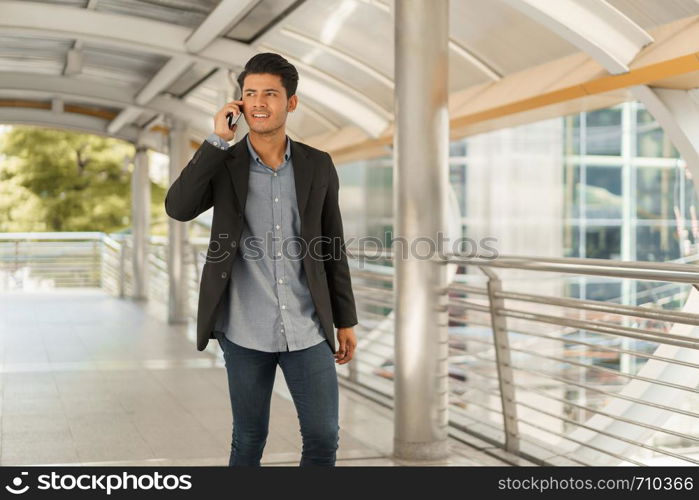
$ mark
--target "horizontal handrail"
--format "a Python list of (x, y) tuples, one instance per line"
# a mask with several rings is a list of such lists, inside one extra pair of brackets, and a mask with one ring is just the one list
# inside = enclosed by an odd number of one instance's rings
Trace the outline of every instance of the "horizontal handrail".
[[(651, 361), (685, 369), (699, 369), (693, 358), (676, 357), (660, 348), (699, 350), (699, 339), (688, 330), (670, 331), (672, 324), (699, 326), (699, 314), (657, 307), (682, 304), (690, 287), (699, 285), (699, 266), (684, 262), (634, 262), (600, 259), (556, 258), (505, 255), (489, 258), (453, 253), (433, 257), (439, 263), (488, 269), (486, 276), (458, 274), (448, 285), (449, 331), (449, 385), (453, 427), (469, 430), (458, 423), (472, 418), (498, 435), (505, 435), (502, 422), (493, 421), (493, 415), (505, 416), (507, 412), (493, 405), (500, 392), (498, 362), (491, 326), (493, 313), (518, 324), (508, 325), (510, 367), (517, 375), (511, 385), (518, 390), (515, 401), (524, 410), (537, 411), (560, 425), (539, 425), (532, 415), (519, 416), (520, 440), (543, 448), (544, 441), (550, 442), (552, 436), (619, 460), (642, 465), (643, 460), (629, 453), (618, 453), (582, 438), (570, 429), (580, 426), (611, 440), (621, 438), (615, 430), (593, 426), (586, 420), (594, 415), (661, 434), (663, 440), (675, 438), (693, 442), (699, 441), (687, 428), (665, 428), (656, 421), (614, 413), (605, 401), (623, 401), (683, 418), (699, 418), (699, 412), (660, 400), (647, 400), (637, 394), (623, 392), (626, 385), (637, 383), (695, 396), (699, 392), (689, 381), (655, 378), (655, 374), (623, 369), (615, 363), (624, 356), (641, 365)], [(30, 268), (60, 277), (56, 287), (96, 283), (87, 275), (100, 277), (96, 286), (129, 292), (133, 285), (131, 234), (105, 234), (97, 232), (45, 233), (0, 233), (0, 255), (4, 244), (5, 260), (0, 256), (0, 271)], [(360, 322), (356, 327), (359, 348), (353, 366), (338, 367), (339, 377), (390, 397), (394, 371), (394, 266), (392, 249), (347, 249)], [(536, 283), (557, 283), (540, 277), (540, 272), (562, 273), (563, 283), (577, 275), (601, 282), (611, 279), (661, 282), (637, 293), (652, 300), (639, 305), (544, 294), (488, 288), (471, 284), (496, 278), (498, 269), (530, 270)], [(150, 298), (165, 303), (168, 299), (167, 237), (151, 235), (148, 262)], [(190, 239), (185, 257), (189, 318), (195, 320), (202, 259), (210, 241), (204, 237)], [(628, 437), (620, 440), (636, 447), (692, 463), (697, 460), (654, 443)], [(561, 450), (561, 454), (575, 462), (583, 456)], [(541, 397), (557, 404), (542, 405)], [(542, 442), (537, 433), (550, 435)], [(512, 278), (521, 287), (522, 278)]]

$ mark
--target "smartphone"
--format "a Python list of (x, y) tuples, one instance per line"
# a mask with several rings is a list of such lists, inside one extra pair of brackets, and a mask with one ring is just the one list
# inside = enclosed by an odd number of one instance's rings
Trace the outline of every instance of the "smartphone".
[(227, 116), (228, 126), (230, 130), (237, 122), (243, 114), (242, 110), (242, 106), (238, 106), (241, 112), (236, 116), (235, 117), (233, 113), (229, 113), (225, 116)]

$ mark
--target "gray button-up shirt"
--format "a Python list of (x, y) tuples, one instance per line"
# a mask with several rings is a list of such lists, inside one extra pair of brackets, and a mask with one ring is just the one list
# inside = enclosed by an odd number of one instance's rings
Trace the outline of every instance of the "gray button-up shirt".
[[(319, 344), (325, 337), (311, 297), (301, 259), (303, 247), (300, 243), (300, 219), (297, 202), (290, 144), (288, 137), (283, 163), (276, 169), (265, 164), (254, 149), (248, 137), (246, 137), (250, 158), (250, 174), (243, 227), (239, 249), (233, 264), (232, 274), (223, 304), (216, 321), (215, 330), (223, 332), (228, 340), (247, 348), (268, 352), (295, 351)], [(214, 133), (207, 138), (209, 142), (223, 149), (230, 147), (227, 142)]]

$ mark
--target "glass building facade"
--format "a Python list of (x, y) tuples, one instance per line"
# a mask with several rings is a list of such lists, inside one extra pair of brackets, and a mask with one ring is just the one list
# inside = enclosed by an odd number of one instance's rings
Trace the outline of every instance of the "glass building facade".
[[(689, 170), (658, 123), (640, 102), (631, 101), (611, 107), (548, 120), (561, 125), (544, 130), (559, 130), (563, 137), (550, 137), (550, 141), (560, 144), (561, 189), (547, 194), (551, 196), (562, 196), (559, 226), (553, 229), (561, 232), (561, 252), (553, 256), (651, 261), (672, 261), (695, 254), (694, 246), (699, 236), (696, 214), (696, 195)], [(389, 246), (392, 229), (392, 155), (358, 162), (339, 169), (342, 188), (341, 203), (353, 205), (345, 208), (347, 233), (353, 237), (374, 236)], [(463, 236), (469, 236), (469, 223), (481, 215), (469, 213), (469, 196), (480, 196), (479, 187), (469, 184), (469, 143), (475, 139), (468, 137), (450, 144), (450, 183), (458, 202), (461, 215)], [(568, 290), (569, 295), (599, 300), (622, 299), (621, 283), (579, 278)], [(529, 124), (509, 129), (508, 140), (515, 140), (522, 130), (538, 124)], [(523, 253), (546, 254), (525, 248)], [(503, 134), (502, 130), (487, 134)], [(490, 168), (486, 165), (471, 168)], [(623, 302), (636, 302), (628, 298)], [(547, 139), (537, 136), (539, 141)]]
[[(696, 196), (691, 176), (684, 162), (658, 123), (640, 102), (631, 101), (608, 108), (585, 112), (465, 138), (450, 143), (449, 178), (460, 209), (462, 234), (470, 238), (484, 218), (489, 217), (498, 224), (505, 224), (504, 234), (516, 232), (520, 220), (537, 219), (541, 213), (551, 213), (539, 229), (525, 229), (522, 241), (508, 248), (508, 254), (651, 261), (691, 260), (699, 233), (696, 217)], [(392, 195), (392, 156), (388, 151), (386, 156), (354, 163), (338, 170), (341, 177), (341, 196), (346, 234), (350, 237), (373, 236), (389, 247), (393, 224)], [(559, 284), (544, 285), (540, 293), (633, 305), (654, 302), (668, 309), (679, 309), (686, 298), (688, 286), (586, 276), (560, 276)], [(633, 373), (646, 361), (642, 358), (587, 353), (587, 361), (595, 365), (613, 367)], [(592, 332), (579, 330), (568, 335), (572, 338), (652, 352), (658, 344), (607, 338)], [(531, 197), (531, 192), (537, 192), (535, 203), (508, 200), (509, 197)], [(555, 244), (537, 248), (542, 235), (550, 235)], [(513, 204), (493, 217), (487, 207)], [(479, 234), (497, 233), (497, 226), (487, 226)], [(500, 181), (507, 185), (499, 191), (493, 191), (493, 185)], [(527, 185), (526, 176), (538, 171), (536, 179)], [(544, 205), (544, 209), (536, 209), (535, 204)], [(489, 195), (493, 201), (482, 203)]]
[(678, 259), (690, 253), (691, 244), (688, 238), (695, 213), (696, 197), (691, 177), (677, 151), (659, 125), (641, 103), (629, 102), (615, 107), (565, 117), (565, 219), (565, 256), (651, 261), (666, 261)]

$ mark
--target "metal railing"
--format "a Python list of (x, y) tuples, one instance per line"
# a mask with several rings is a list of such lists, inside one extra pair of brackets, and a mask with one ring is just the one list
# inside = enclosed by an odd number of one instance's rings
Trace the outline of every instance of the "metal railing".
[(0, 290), (47, 290), (55, 288), (78, 287), (103, 287), (118, 294), (122, 272), (126, 256), (122, 254), (122, 246), (118, 235), (109, 235), (99, 232), (30, 232), (28, 233), (0, 233)]
[[(538, 463), (600, 465), (699, 464), (699, 314), (699, 268), (691, 263), (620, 262), (611, 260), (506, 256), (486, 260), (451, 253), (439, 261), (454, 270), (449, 287), (449, 352), (450, 428), (457, 438), (461, 432), (471, 434)], [(129, 297), (133, 290), (130, 237), (97, 233), (8, 233), (0, 235), (0, 289), (41, 289), (82, 286), (99, 287), (118, 297)], [(392, 254), (389, 249), (377, 254), (348, 248), (359, 321), (357, 328), (358, 346), (352, 363), (337, 367), (341, 382), (390, 406), (393, 397), (394, 311)], [(571, 283), (581, 276), (649, 285), (633, 294), (634, 302), (592, 300), (571, 296)], [(148, 297), (154, 304), (168, 304), (167, 238), (151, 237), (148, 265)], [(209, 239), (191, 240), (186, 254), (189, 318), (195, 323), (199, 284)]]
[[(693, 285), (699, 283), (699, 267), (687, 264), (611, 261), (600, 259), (556, 259), (504, 256), (488, 260), (450, 253), (441, 263), (461, 268), (449, 285), (450, 403), (450, 427), (475, 435), (538, 463), (585, 464), (699, 464), (699, 314), (699, 294)], [(361, 269), (352, 273), (360, 308), (360, 337), (365, 346), (354, 356), (361, 375), (358, 381), (380, 388), (387, 397), (393, 392), (390, 384), (370, 382), (369, 376), (392, 380), (393, 315), (386, 315), (379, 334), (366, 311), (378, 305), (392, 307), (392, 273), (390, 249), (382, 251), (381, 272), (376, 272), (375, 253), (349, 249), (347, 254), (362, 262)], [(623, 304), (566, 297), (567, 275), (650, 281), (663, 297), (659, 304), (637, 297), (642, 305)], [(662, 308), (684, 303), (684, 311)], [(367, 285), (366, 278), (382, 283), (381, 287)], [(470, 268), (476, 269), (479, 274), (464, 274)]]

